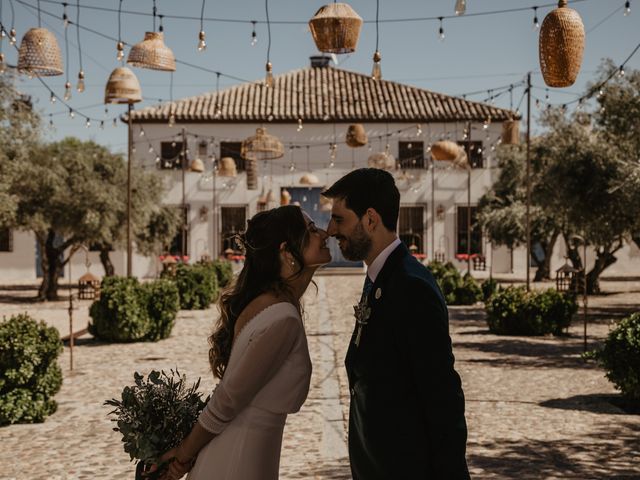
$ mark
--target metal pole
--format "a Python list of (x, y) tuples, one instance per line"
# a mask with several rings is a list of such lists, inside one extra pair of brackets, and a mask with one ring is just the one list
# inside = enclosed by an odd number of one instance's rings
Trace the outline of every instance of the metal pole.
[(467, 264), (468, 274), (471, 275), (471, 153), (471, 122), (468, 122), (467, 129), (467, 141), (466, 145), (467, 163)]
[(217, 232), (216, 197), (216, 165), (214, 160), (212, 174), (213, 187), (212, 204), (212, 260), (217, 260), (218, 256), (216, 245), (217, 241)]
[(531, 71), (527, 75), (527, 119), (526, 148), (526, 290), (530, 291), (530, 269), (531, 247), (530, 215), (531, 193), (531, 189), (530, 172), (531, 168), (530, 151), (530, 136), (531, 114)]
[(131, 197), (131, 181), (132, 159), (133, 144), (132, 135), (132, 112), (133, 106), (130, 102), (128, 105), (128, 151), (127, 174), (127, 233), (126, 231), (127, 239), (127, 276), (132, 277), (132, 250), (131, 227), (131, 214), (132, 210)]
[(583, 240), (583, 250), (584, 258), (583, 273), (584, 271), (583, 280), (583, 301), (584, 331), (584, 335), (583, 350), (585, 354), (587, 351), (587, 321), (588, 307), (587, 284), (587, 248), (586, 237)]
[(433, 158), (431, 160), (431, 261), (435, 261), (435, 177), (435, 162)]
[(186, 210), (186, 188), (185, 184), (186, 168), (186, 132), (184, 128), (182, 130), (182, 152), (181, 159), (182, 181), (182, 211), (183, 221), (182, 230), (181, 253), (182, 261), (184, 261), (184, 257), (186, 254), (186, 239), (187, 219), (188, 221)]
[(68, 281), (69, 285), (69, 305), (68, 309), (69, 317), (69, 329), (70, 333), (69, 337), (70, 357), (70, 371), (73, 371), (73, 350), (74, 346), (73, 323), (73, 296), (71, 274), (72, 276), (71, 264), (73, 253), (73, 246), (70, 249), (70, 255), (68, 260), (69, 264), (69, 277)]

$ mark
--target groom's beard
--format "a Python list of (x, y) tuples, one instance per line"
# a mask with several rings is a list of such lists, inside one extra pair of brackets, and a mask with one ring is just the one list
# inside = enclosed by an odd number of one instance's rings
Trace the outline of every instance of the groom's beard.
[(344, 237), (347, 242), (341, 250), (343, 255), (347, 260), (356, 261), (360, 261), (366, 259), (371, 249), (372, 242), (371, 237), (367, 235), (361, 223), (358, 223), (351, 237)]

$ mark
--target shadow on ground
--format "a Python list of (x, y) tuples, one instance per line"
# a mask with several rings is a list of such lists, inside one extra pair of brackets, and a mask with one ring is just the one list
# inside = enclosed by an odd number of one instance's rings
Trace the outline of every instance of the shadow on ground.
[(640, 415), (640, 405), (635, 405), (620, 395), (604, 394), (593, 394), (589, 395), (578, 395), (566, 398), (552, 399), (542, 402), (538, 405), (545, 407), (566, 410), (575, 410), (586, 411), (592, 413), (596, 413), (620, 415)]
[(529, 479), (566, 478), (585, 480), (590, 479), (640, 479), (640, 462), (632, 460), (638, 457), (638, 438), (640, 434), (640, 428), (637, 424), (627, 423), (618, 423), (614, 425), (603, 425), (578, 439), (540, 440), (529, 440), (515, 441), (508, 439), (497, 439), (491, 443), (470, 443), (470, 450), (479, 453), (469, 454), (467, 458), (470, 468), (478, 473), (473, 478)]

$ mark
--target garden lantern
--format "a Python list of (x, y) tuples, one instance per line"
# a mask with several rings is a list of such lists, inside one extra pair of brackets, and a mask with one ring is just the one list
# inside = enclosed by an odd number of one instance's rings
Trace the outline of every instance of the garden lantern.
[(575, 291), (577, 284), (577, 277), (581, 271), (572, 267), (565, 258), (565, 264), (556, 270), (556, 288), (558, 292), (566, 292)]
[(95, 299), (99, 297), (100, 287), (101, 283), (100, 279), (91, 273), (88, 271), (78, 279), (78, 285), (79, 290), (78, 295), (78, 299)]

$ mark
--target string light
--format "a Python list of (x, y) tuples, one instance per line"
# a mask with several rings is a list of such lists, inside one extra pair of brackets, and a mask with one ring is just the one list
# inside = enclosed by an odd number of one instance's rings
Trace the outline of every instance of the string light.
[(65, 101), (69, 101), (71, 98), (71, 83), (67, 80), (65, 84), (65, 90), (64, 97), (63, 97)]
[(379, 0), (376, 0), (376, 18), (375, 22), (376, 30), (376, 46), (375, 51), (373, 55), (373, 65), (371, 77), (374, 80), (380, 80), (382, 76), (381, 73), (381, 55), (379, 49)]
[(215, 114), (215, 118), (219, 118), (222, 114), (221, 105), (219, 98), (219, 90), (220, 72), (216, 72), (216, 97)]
[(272, 65), (270, 61), (271, 40), (270, 21), (269, 17), (268, 0), (265, 0), (265, 5), (267, 25), (268, 36), (267, 57), (266, 67), (265, 87), (273, 87), (273, 82)]
[(121, 39), (121, 16), (122, 4), (123, 0), (119, 0), (118, 13), (118, 40), (116, 45), (117, 51), (117, 61), (124, 61), (124, 44)]
[(624, 67), (621, 65), (619, 68), (618, 73), (618, 77), (620, 78), (624, 77), (625, 73)]
[(77, 91), (80, 93), (84, 92), (85, 88), (84, 73), (81, 69), (78, 75)]
[(117, 128), (117, 120), (114, 116), (112, 123), (112, 126), (115, 128)]
[(439, 21), (440, 23), (438, 33), (438, 38), (440, 42), (444, 41), (445, 37), (445, 35), (443, 25), (443, 17), (439, 17)]
[(105, 124), (104, 120), (101, 120), (100, 123), (100, 129), (103, 130), (104, 130)]
[(76, 24), (76, 28), (78, 48), (79, 56), (79, 64), (80, 70), (78, 74), (78, 82), (76, 88), (79, 93), (84, 92), (85, 88), (85, 75), (83, 70), (82, 57), (82, 53), (80, 33), (80, 0), (77, 0), (76, 5), (77, 9)]
[(50, 102), (51, 104), (55, 104), (56, 102), (56, 97), (53, 91), (51, 91), (50, 94)]
[(75, 113), (72, 108), (69, 108), (69, 116), (72, 120), (75, 116)]
[(9, 38), (10, 38), (9, 42), (11, 46), (15, 45), (17, 40), (16, 37), (16, 32), (15, 28), (12, 27), (10, 30), (9, 34)]
[(466, 11), (466, 0), (457, 0), (456, 2), (454, 11), (456, 16), (458, 16), (463, 15)]
[[(68, 30), (66, 27), (64, 30), (65, 49), (66, 65), (65, 71), (66, 73), (65, 92), (63, 97), (65, 102), (66, 101), (70, 100), (71, 96), (71, 84), (69, 80), (69, 49), (68, 34)], [(65, 6), (66, 9), (66, 3)]]
[(62, 18), (63, 22), (63, 25), (65, 29), (69, 26), (69, 20), (67, 12), (67, 3), (62, 3), (63, 7), (63, 14)]
[(626, 16), (630, 15), (631, 11), (630, 4), (630, 0), (628, 0), (625, 2), (624, 11), (624, 16)]
[(6, 70), (6, 66), (4, 53), (0, 53), (0, 74), (4, 73)]
[(256, 31), (256, 23), (258, 23), (254, 20), (251, 21), (252, 26), (251, 41), (250, 43), (252, 47), (256, 45), (258, 43)]
[(207, 45), (206, 44), (205, 38), (206, 36), (204, 30), (203, 24), (203, 20), (205, 5), (206, 0), (203, 0), (202, 2), (200, 20), (200, 31), (198, 36), (199, 40), (197, 46), (198, 51), (201, 52), (205, 50), (206, 50)]
[(85, 124), (86, 128), (90, 128), (91, 124), (90, 118), (87, 117), (86, 120)]
[(533, 30), (535, 31), (539, 30), (540, 26), (539, 20), (537, 14), (537, 6), (534, 6), (533, 9), (534, 13), (533, 26)]
[(423, 132), (422, 129), (421, 124), (417, 124), (416, 136), (419, 137), (421, 136)]
[(139, 137), (143, 137), (145, 136), (145, 132), (143, 128), (141, 127), (139, 134)]
[(298, 121), (297, 132), (299, 132), (303, 130), (303, 122), (302, 118), (299, 118)]

